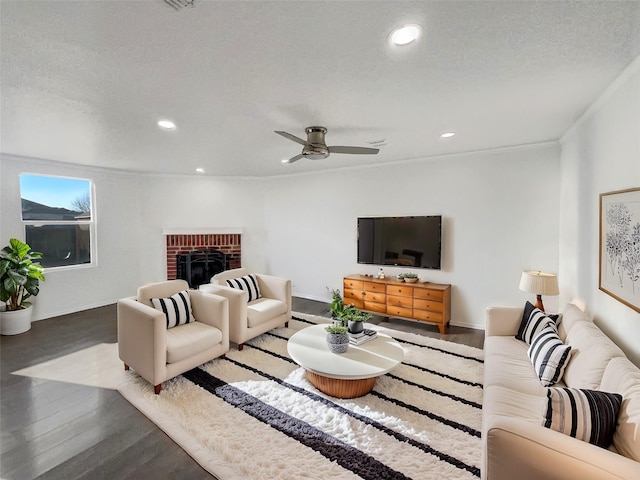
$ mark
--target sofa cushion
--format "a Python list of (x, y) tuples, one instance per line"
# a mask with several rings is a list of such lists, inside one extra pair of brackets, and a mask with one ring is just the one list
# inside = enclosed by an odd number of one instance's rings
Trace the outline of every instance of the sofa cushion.
[(287, 312), (288, 308), (287, 304), (279, 300), (262, 297), (262, 298), (249, 303), (247, 307), (248, 327), (255, 327), (267, 321), (275, 319), (274, 318)]
[(247, 291), (248, 295), (248, 302), (252, 302), (262, 297), (261, 296), (257, 278), (255, 274), (250, 274), (245, 276), (229, 279), (226, 280), (226, 283), (229, 287)]
[(154, 308), (164, 312), (166, 320), (166, 326), (168, 329), (195, 321), (192, 312), (189, 294), (188, 290), (183, 290), (167, 298), (151, 298), (150, 301)]
[(513, 336), (492, 336), (485, 339), (484, 388), (492, 386), (499, 386), (526, 394), (544, 397), (547, 390), (542, 385), (536, 374), (531, 362), (527, 354), (527, 345)]
[(564, 341), (566, 341), (566, 336), (576, 323), (585, 321), (591, 323), (592, 323), (592, 319), (585, 312), (575, 305), (571, 303), (568, 303), (563, 312), (558, 327), (558, 331), (560, 338)]
[(533, 306), (530, 302), (526, 302), (524, 309), (520, 327), (516, 335), (517, 339), (530, 344), (537, 334), (539, 332), (548, 325), (552, 325), (555, 330), (555, 318), (551, 318), (537, 308)]
[(620, 357), (611, 359), (605, 370), (600, 387), (601, 391), (613, 392), (621, 394), (623, 399), (621, 409), (619, 414), (617, 427), (613, 436), (613, 445), (619, 453), (640, 462), (640, 369), (625, 358)]
[(593, 323), (586, 321), (580, 321), (571, 327), (567, 335), (566, 341), (572, 348), (571, 359), (564, 372), (564, 381), (568, 387), (598, 390), (606, 367), (611, 359), (617, 357), (624, 357), (624, 353)]
[(167, 363), (175, 363), (193, 356), (198, 353), (213, 347), (222, 341), (222, 332), (218, 329), (212, 326), (196, 321), (191, 323), (183, 325), (167, 330), (166, 343), (167, 341)]
[(571, 354), (571, 347), (563, 344), (554, 327), (548, 325), (537, 334), (528, 350), (528, 355), (542, 385), (546, 386), (550, 386), (554, 385), (560, 381)]
[(547, 397), (548, 401), (544, 412), (542, 426), (607, 449), (611, 445), (621, 405), (622, 398), (621, 394), (603, 392), (585, 389), (557, 388), (548, 388)]

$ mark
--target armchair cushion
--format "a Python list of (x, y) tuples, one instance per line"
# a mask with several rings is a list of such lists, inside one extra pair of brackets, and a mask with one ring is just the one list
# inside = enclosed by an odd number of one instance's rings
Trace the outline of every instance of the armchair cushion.
[(189, 293), (187, 290), (183, 290), (167, 298), (151, 298), (150, 301), (154, 308), (161, 311), (165, 314), (167, 329), (172, 328), (179, 325), (183, 325), (195, 321), (192, 311)]
[(247, 322), (249, 327), (255, 327), (280, 315), (287, 313), (288, 305), (284, 302), (279, 300), (262, 297), (261, 299), (255, 300), (247, 305)]
[(212, 346), (219, 344), (222, 340), (222, 332), (216, 328), (201, 322), (194, 321), (194, 322), (176, 327), (168, 330), (166, 335), (167, 353), (167, 364), (175, 363), (206, 350)]
[(261, 294), (257, 279), (255, 274), (250, 274), (245, 276), (229, 279), (227, 279), (226, 282), (227, 286), (245, 291), (248, 293), (248, 302), (251, 302), (261, 298)]

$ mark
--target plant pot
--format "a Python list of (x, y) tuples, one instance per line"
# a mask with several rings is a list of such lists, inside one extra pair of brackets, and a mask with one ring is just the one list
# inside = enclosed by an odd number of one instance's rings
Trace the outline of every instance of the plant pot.
[(336, 334), (332, 333), (327, 333), (326, 338), (327, 345), (329, 349), (332, 353), (344, 353), (347, 351), (349, 344), (349, 337), (347, 333)]
[(13, 311), (0, 311), (0, 335), (14, 335), (23, 333), (30, 330), (33, 308), (31, 306), (27, 308)]
[(418, 280), (418, 278), (404, 278), (404, 281), (407, 283), (416, 283)]
[(364, 328), (364, 322), (362, 321), (349, 321), (348, 324), (348, 329), (349, 333), (356, 334), (363, 332)]

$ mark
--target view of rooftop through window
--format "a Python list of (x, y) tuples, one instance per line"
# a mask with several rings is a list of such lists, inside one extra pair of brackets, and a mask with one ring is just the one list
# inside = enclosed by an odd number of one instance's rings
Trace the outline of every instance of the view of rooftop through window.
[(25, 226), (25, 240), (33, 250), (43, 253), (41, 264), (45, 267), (57, 267), (92, 263), (92, 238), (93, 234), (91, 180), (39, 175), (20, 174), (20, 188), (22, 219)]

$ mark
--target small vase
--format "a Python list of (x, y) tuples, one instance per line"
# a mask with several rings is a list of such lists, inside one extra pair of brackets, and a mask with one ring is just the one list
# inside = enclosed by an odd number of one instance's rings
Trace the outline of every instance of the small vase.
[(364, 328), (364, 322), (362, 321), (349, 321), (348, 328), (349, 333), (356, 334), (363, 332)]
[(349, 344), (349, 337), (347, 333), (341, 334), (327, 333), (326, 338), (327, 345), (329, 349), (332, 353), (344, 353), (347, 351)]

